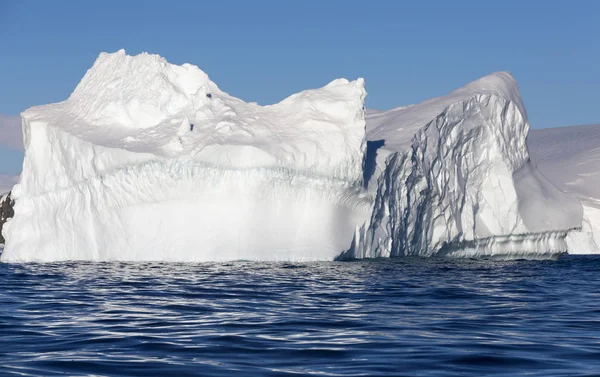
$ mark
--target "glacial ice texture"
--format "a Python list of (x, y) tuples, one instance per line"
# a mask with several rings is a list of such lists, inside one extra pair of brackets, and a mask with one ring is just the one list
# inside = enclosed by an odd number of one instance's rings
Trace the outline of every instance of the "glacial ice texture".
[(3, 261), (106, 260), (147, 260), (202, 261), (242, 259), (257, 260), (330, 260), (349, 247), (356, 225), (368, 217), (371, 206), (362, 193), (362, 167), (365, 146), (364, 81), (335, 80), (323, 88), (301, 92), (271, 106), (246, 103), (223, 92), (198, 68), (190, 65), (176, 66), (155, 55), (143, 54), (131, 57), (120, 51), (113, 54), (101, 54), (70, 97), (64, 102), (29, 109), (22, 114), (25, 157), (20, 183), (13, 190), (15, 217), (5, 225), (6, 247), (2, 257)]
[(529, 126), (514, 78), (505, 73), (495, 73), (444, 96), (415, 105), (382, 112), (372, 111), (365, 122), (364, 81), (335, 80), (322, 88), (301, 92), (269, 107), (246, 103), (221, 91), (199, 68), (186, 64), (178, 67), (155, 55), (128, 56), (123, 51), (101, 55), (65, 102), (32, 108), (22, 113), (25, 157), (20, 183), (13, 188), (15, 216), (4, 225), (3, 233), (7, 241), (2, 261), (117, 260), (217, 261), (232, 260), (322, 260), (409, 255), (552, 257), (566, 251), (565, 238), (569, 230), (582, 227), (582, 208), (578, 201), (553, 187), (530, 161), (525, 141)]
[(496, 73), (474, 82), (443, 97), (430, 100), (418, 105), (371, 113), (367, 121), (367, 139), (382, 141), (376, 171), (369, 183), (376, 195), (371, 219), (356, 232), (352, 246), (343, 256), (349, 258), (382, 257), (402, 255), (500, 256), (505, 257), (550, 257), (567, 251), (565, 237), (569, 229), (581, 228), (582, 208), (577, 200), (564, 194), (548, 181), (530, 161), (526, 141), (529, 124), (514, 80), (508, 73)]

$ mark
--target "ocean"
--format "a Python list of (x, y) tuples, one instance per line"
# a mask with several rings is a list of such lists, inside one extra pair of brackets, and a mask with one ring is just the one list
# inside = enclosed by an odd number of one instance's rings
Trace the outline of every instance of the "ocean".
[(434, 258), (406, 258), (314, 263), (273, 263), (251, 262), (184, 264), (163, 263), (77, 262), (47, 264), (0, 264), (0, 375), (39, 376), (376, 376), (600, 376), (600, 256), (565, 256), (555, 261), (506, 261)]

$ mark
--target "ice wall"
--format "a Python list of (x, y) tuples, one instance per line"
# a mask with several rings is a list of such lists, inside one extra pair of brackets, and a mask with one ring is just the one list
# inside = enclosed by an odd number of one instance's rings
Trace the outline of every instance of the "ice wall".
[(356, 232), (352, 246), (342, 258), (383, 257), (401, 255), (430, 255), (549, 257), (565, 252), (567, 247), (564, 239), (569, 229), (582, 227), (582, 209), (578, 201), (564, 194), (549, 182), (530, 161), (526, 141), (529, 125), (514, 79), (507, 73), (496, 73), (476, 81), (445, 96), (416, 105), (383, 112), (371, 112), (367, 121), (367, 134), (370, 141), (378, 140), (382, 145), (375, 158), (377, 167), (369, 183), (376, 196), (373, 212), (369, 221)]
[(304, 91), (271, 106), (246, 103), (221, 91), (198, 67), (186, 64), (178, 67), (155, 55), (129, 56), (121, 52), (101, 55), (65, 102), (32, 108), (22, 113), (25, 153), (22, 178), (12, 191), (15, 215), (2, 228), (7, 242), (2, 261), (104, 260), (220, 261), (229, 260), (325, 260), (406, 255), (481, 256), (552, 258), (566, 251), (566, 233), (582, 227), (582, 208), (578, 201), (555, 188), (531, 162), (525, 140), (530, 126), (514, 79), (505, 72), (484, 77), (443, 97), (388, 111), (371, 111), (365, 126), (364, 81), (335, 80), (323, 88)]
[(364, 81), (335, 80), (323, 88), (301, 92), (271, 106), (246, 103), (223, 92), (197, 67), (191, 65), (175, 66), (156, 55), (129, 56), (121, 51), (113, 54), (101, 54), (70, 97), (64, 102), (29, 109), (22, 114), (25, 152), (25, 159), (20, 184), (14, 187), (15, 217), (5, 225), (6, 247), (2, 257), (3, 261), (102, 260), (220, 260), (243, 259), (280, 260), (331, 259), (349, 246), (356, 224), (368, 216), (370, 203), (360, 195), (365, 144)]

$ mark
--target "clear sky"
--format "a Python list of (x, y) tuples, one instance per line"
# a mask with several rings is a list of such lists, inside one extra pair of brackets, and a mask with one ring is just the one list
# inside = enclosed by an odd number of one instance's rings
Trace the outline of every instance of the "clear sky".
[[(0, 1), (0, 113), (14, 115), (33, 105), (65, 100), (100, 52), (124, 49), (131, 54), (147, 51), (165, 56), (171, 62), (179, 64), (187, 62), (200, 66), (224, 91), (248, 101), (270, 104), (300, 90), (322, 86), (337, 77), (365, 77), (368, 91), (367, 107), (385, 109), (413, 103), (444, 94), (481, 76), (500, 70), (510, 71), (517, 78), (533, 128), (600, 123), (600, 68), (600, 0), (558, 1), (366, 1), (307, 0), (197, 1)], [(21, 152), (0, 147), (0, 173), (18, 172)]]

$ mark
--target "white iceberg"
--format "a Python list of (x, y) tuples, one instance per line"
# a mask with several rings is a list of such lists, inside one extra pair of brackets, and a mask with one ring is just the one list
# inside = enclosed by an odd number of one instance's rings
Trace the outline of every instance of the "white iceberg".
[(5, 261), (105, 260), (142, 260), (207, 261), (241, 259), (262, 260), (330, 260), (349, 246), (356, 224), (368, 217), (371, 204), (362, 194), (362, 167), (365, 145), (364, 80), (335, 80), (323, 88), (301, 92), (271, 106), (246, 103), (223, 92), (197, 67), (191, 65), (175, 66), (156, 55), (143, 54), (132, 57), (120, 51), (113, 54), (101, 54), (70, 97), (64, 102), (29, 109), (22, 114), (25, 152), (21, 181), (13, 190), (15, 216), (5, 226), (6, 247), (1, 259)]
[(65, 102), (32, 108), (22, 113), (25, 157), (20, 183), (12, 191), (15, 215), (3, 228), (6, 244), (2, 261), (115, 260), (221, 261), (226, 260), (325, 260), (403, 255), (423, 255), (553, 257), (566, 251), (566, 233), (582, 226), (582, 206), (549, 183), (530, 162), (525, 140), (529, 126), (514, 80), (506, 73), (493, 74), (445, 96), (413, 106), (369, 114), (365, 131), (364, 81), (335, 80), (323, 88), (301, 92), (269, 107), (246, 103), (223, 92), (199, 68), (191, 65), (173, 66), (157, 55), (128, 56), (123, 51), (101, 55)]
[(569, 230), (581, 227), (582, 209), (578, 201), (557, 189), (531, 163), (526, 144), (528, 129), (527, 116), (514, 79), (507, 73), (500, 72), (485, 77), (442, 97), (429, 100), (417, 105), (371, 113), (367, 122), (367, 136), (372, 142), (379, 140), (381, 147), (375, 159), (376, 167), (368, 185), (377, 193), (371, 220), (357, 231), (352, 247), (344, 254), (348, 257), (384, 257), (400, 255), (415, 255), (488, 256), (542, 258), (551, 257), (566, 251), (565, 236)]
[(569, 254), (600, 254), (600, 125), (587, 125), (534, 130), (528, 135), (528, 145), (533, 159), (537, 164), (541, 172), (562, 190), (580, 200), (583, 206), (583, 222), (582, 229), (571, 232), (567, 238)]

